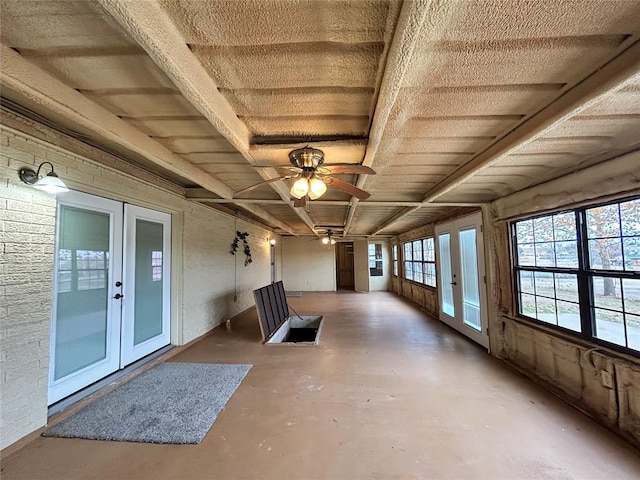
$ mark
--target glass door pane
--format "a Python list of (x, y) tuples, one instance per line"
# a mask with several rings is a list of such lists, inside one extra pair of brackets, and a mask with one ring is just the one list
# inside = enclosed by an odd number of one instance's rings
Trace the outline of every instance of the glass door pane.
[(120, 355), (120, 302), (113, 299), (113, 283), (120, 280), (121, 262), (122, 203), (75, 192), (69, 192), (59, 201), (56, 243), (55, 283), (51, 343), (51, 360), (49, 391), (49, 404), (54, 403), (118, 369)]
[(439, 319), (484, 347), (489, 347), (489, 340), (486, 325), (486, 289), (484, 281), (484, 252), (482, 230), (482, 214), (478, 212), (446, 223), (436, 225), (435, 230), (437, 241), (436, 257), (440, 282), (438, 286), (440, 294)]
[(135, 284), (134, 309), (135, 313), (134, 332), (134, 346), (162, 333), (163, 303), (163, 290), (162, 286), (163, 274), (163, 225), (144, 220), (136, 219), (135, 275), (134, 280)]
[(452, 317), (455, 317), (454, 300), (452, 266), (451, 262), (450, 233), (438, 235), (440, 260), (441, 278), (440, 286), (441, 290), (442, 312)]
[(480, 306), (480, 294), (478, 276), (478, 262), (476, 244), (476, 231), (474, 227), (473, 229), (463, 230), (459, 232), (461, 274), (462, 286), (463, 318), (463, 322), (467, 325), (481, 332), (482, 327)]
[(57, 297), (54, 380), (58, 380), (106, 358), (108, 289), (109, 275), (109, 214), (88, 211), (62, 205), (60, 213), (60, 230), (61, 234), (57, 254)]

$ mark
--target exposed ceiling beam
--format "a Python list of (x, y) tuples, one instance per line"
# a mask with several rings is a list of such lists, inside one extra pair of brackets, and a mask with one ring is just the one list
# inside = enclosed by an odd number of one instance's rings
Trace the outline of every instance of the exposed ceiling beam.
[[(624, 86), (640, 73), (640, 41), (636, 41), (620, 54), (588, 77), (566, 92), (554, 102), (534, 115), (472, 159), (426, 193), (422, 202), (423, 205), (432, 204), (440, 197), (481, 171), (556, 127), (570, 118), (578, 115), (583, 111)], [(417, 210), (418, 206), (393, 217), (372, 234), (376, 234)]]
[[(154, 62), (172, 81), (185, 98), (236, 148), (251, 165), (257, 164), (250, 151), (249, 138), (250, 134), (244, 123), (240, 120), (219, 90), (217, 85), (189, 48), (169, 17), (157, 1), (99, 0), (102, 9), (109, 15), (143, 48)], [(271, 185), (284, 201), (289, 200), (289, 191), (284, 182), (276, 182)], [(292, 207), (295, 212), (313, 232), (313, 222), (304, 210)], [(277, 177), (277, 172), (272, 168), (256, 170), (265, 181)]]
[[(422, 28), (434, 1), (430, 0), (417, 0), (415, 1), (403, 2), (398, 21), (387, 59), (376, 104), (366, 152), (363, 164), (373, 168), (379, 146), (392, 117), (391, 113), (402, 85), (404, 77), (410, 68), (414, 49), (418, 44)], [(364, 180), (358, 182), (364, 184)]]
[(83, 127), (95, 132), (107, 140), (147, 158), (159, 166), (198, 184), (224, 198), (232, 198), (233, 190), (208, 173), (180, 157), (159, 143), (107, 110), (88, 99), (74, 89), (69, 87), (23, 58), (19, 53), (4, 45), (0, 45), (0, 84), (53, 113), (62, 116)]
[(640, 41), (636, 41), (622, 53), (572, 88), (548, 106), (534, 115), (465, 164), (426, 193), (423, 202), (430, 202), (445, 194), (484, 169), (551, 130), (568, 119), (578, 114), (622, 87), (635, 76), (640, 74)]
[(197, 202), (201, 202), (221, 204), (230, 204), (228, 203), (239, 205), (261, 204), (264, 205), (284, 205), (287, 203), (280, 199), (267, 199), (263, 200), (253, 199), (221, 199), (215, 198), (201, 197), (195, 196), (197, 197), (186, 197), (190, 201)]
[[(185, 160), (145, 134), (110, 112), (85, 97), (74, 89), (66, 85), (23, 58), (19, 53), (4, 45), (0, 45), (0, 84), (21, 96), (53, 113), (64, 117), (78, 125), (94, 132), (104, 139), (142, 156), (159, 166), (201, 186), (221, 197), (230, 199), (235, 191), (207, 172)], [(279, 221), (259, 207), (251, 207), (251, 213), (269, 223), (281, 225), (284, 231), (292, 232), (292, 228)]]
[[(434, 2), (430, 0), (403, 1), (393, 39), (391, 44), (379, 90), (367, 147), (363, 164), (375, 169), (375, 165), (379, 146), (392, 117), (391, 113), (401, 88), (403, 79), (410, 67), (414, 49), (418, 43), (422, 28)], [(353, 197), (345, 223), (345, 236), (350, 229), (359, 201)], [(357, 188), (363, 189), (366, 181), (366, 175), (360, 175), (356, 183)]]
[(369, 235), (374, 236), (390, 226), (400, 219), (415, 211), (421, 207), (415, 207), (413, 208), (407, 208), (393, 216), (388, 220), (382, 224), (378, 226), (376, 230)]
[[(240, 205), (247, 204), (282, 205), (290, 203), (279, 199), (222, 199), (206, 195), (206, 190), (198, 188), (188, 188), (186, 191), (186, 198), (191, 201), (198, 202), (204, 202), (224, 204), (228, 203), (232, 203)], [(433, 207), (451, 206), (460, 207), (480, 207), (485, 203), (465, 202), (432, 202), (426, 205), (421, 202), (391, 201), (362, 201), (359, 206), (368, 207), (420, 207), (424, 208)], [(349, 206), (351, 202), (343, 200), (314, 200), (309, 204), (320, 206)]]
[(315, 148), (332, 147), (337, 147), (366, 146), (368, 141), (365, 139), (353, 139), (347, 140), (342, 139), (338, 140), (322, 140), (316, 141), (312, 140), (303, 142), (294, 142), (266, 144), (251, 144), (250, 149), (251, 153), (272, 150), (292, 150), (305, 147), (306, 146), (311, 146)]
[(350, 229), (352, 224), (356, 209), (359, 203), (359, 199), (353, 197), (349, 203), (349, 207), (347, 213), (345, 221), (345, 229), (343, 233), (344, 237)]
[[(297, 234), (292, 227), (291, 227), (267, 212), (255, 205), (249, 204), (245, 204), (240, 207), (244, 210), (256, 216), (262, 220), (292, 235), (297, 236)], [(200, 202), (204, 204), (209, 203), (213, 203), (217, 204), (220, 202), (206, 202)], [(230, 201), (226, 203), (233, 203)]]
[(147, 53), (156, 64), (173, 82), (188, 101), (198, 109), (220, 133), (236, 148), (241, 151), (247, 150), (249, 145), (249, 132), (244, 123), (239, 120), (234, 111), (219, 91), (217, 85), (195, 57), (169, 18), (156, 1), (133, 2), (125, 0), (97, 0), (103, 10), (117, 22)]

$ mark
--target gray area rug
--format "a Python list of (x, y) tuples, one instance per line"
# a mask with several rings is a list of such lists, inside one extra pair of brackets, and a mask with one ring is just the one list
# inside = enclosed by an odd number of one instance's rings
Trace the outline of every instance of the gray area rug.
[(45, 431), (42, 436), (173, 444), (196, 444), (202, 441), (219, 414), (251, 368), (251, 365), (172, 363), (162, 363), (93, 402), (67, 419)]

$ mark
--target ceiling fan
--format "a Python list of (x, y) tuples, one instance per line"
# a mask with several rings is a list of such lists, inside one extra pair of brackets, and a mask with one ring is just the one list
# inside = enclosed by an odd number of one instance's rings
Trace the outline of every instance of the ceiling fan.
[[(370, 197), (369, 193), (331, 175), (340, 174), (376, 174), (374, 170), (369, 167), (356, 164), (339, 163), (331, 164), (324, 164), (324, 151), (309, 147), (304, 147), (290, 152), (289, 157), (292, 167), (283, 167), (287, 172), (295, 172), (295, 174), (283, 175), (264, 181), (241, 190), (234, 194), (234, 198), (253, 189), (281, 180), (296, 179), (291, 189), (290, 193), (294, 200), (294, 207), (304, 207), (308, 200), (314, 200), (322, 196), (326, 191), (328, 186), (334, 187), (361, 200), (365, 200)], [(273, 167), (281, 170), (282, 167)]]

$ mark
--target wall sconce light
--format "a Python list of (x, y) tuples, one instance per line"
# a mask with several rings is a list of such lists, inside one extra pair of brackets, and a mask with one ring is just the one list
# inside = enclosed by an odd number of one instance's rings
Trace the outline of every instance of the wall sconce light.
[[(30, 168), (24, 167), (19, 170), (19, 177), (23, 182), (47, 193), (52, 194), (68, 192), (69, 190), (63, 182), (54, 171), (53, 165), (49, 162), (43, 162), (38, 167), (37, 172)], [(44, 177), (40, 178), (40, 169), (46, 164), (51, 167), (51, 171)]]
[(276, 245), (276, 239), (271, 237), (268, 237), (267, 240), (269, 241), (270, 245)]

